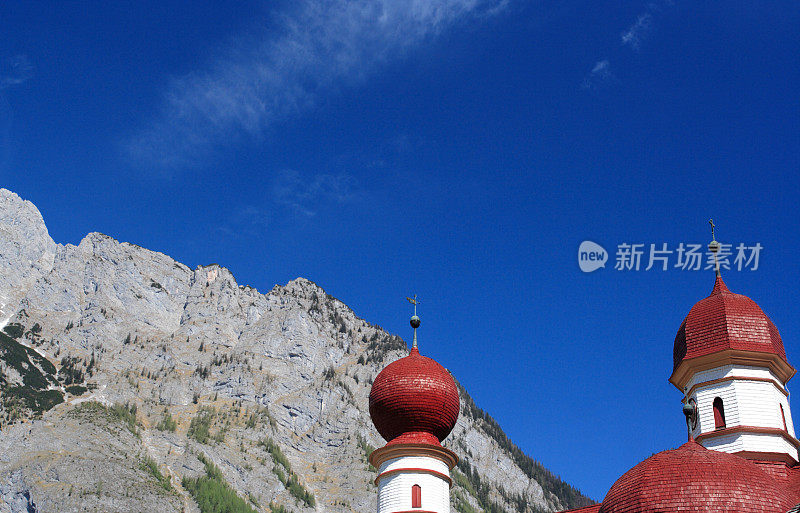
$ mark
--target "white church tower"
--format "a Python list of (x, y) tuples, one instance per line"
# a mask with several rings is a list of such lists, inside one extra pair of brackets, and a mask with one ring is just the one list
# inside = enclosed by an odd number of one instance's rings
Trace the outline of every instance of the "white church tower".
[(409, 355), (390, 364), (381, 371), (373, 383), (369, 399), (370, 416), (377, 430), (387, 442), (385, 446), (374, 451), (368, 459), (379, 472), (375, 482), (378, 488), (378, 513), (450, 513), (450, 472), (459, 459), (453, 452), (441, 446), (441, 442), (450, 432), (457, 421), (460, 405), (457, 387), (449, 372), (433, 360), (418, 353), (416, 332), (421, 320), (416, 315), (417, 296), (410, 300), (416, 306), (411, 322), (414, 332), (413, 344)]
[[(723, 282), (717, 262), (714, 288), (709, 296), (695, 304), (680, 327), (674, 342), (674, 367), (670, 380), (684, 395), (684, 406), (690, 437), (707, 448), (739, 455), (752, 460), (783, 462), (790, 465), (797, 464), (800, 444), (796, 437), (789, 402), (789, 394), (786, 385), (796, 371), (788, 362), (780, 335), (774, 324), (754, 301), (743, 295), (732, 293)], [(720, 246), (713, 237), (708, 249), (716, 256)]]

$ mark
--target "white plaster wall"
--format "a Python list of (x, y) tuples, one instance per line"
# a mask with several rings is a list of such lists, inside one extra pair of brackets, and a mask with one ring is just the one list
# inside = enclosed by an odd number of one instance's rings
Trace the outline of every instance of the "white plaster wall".
[(393, 458), (386, 461), (379, 467), (379, 475), (387, 471), (403, 468), (422, 468), (432, 470), (441, 473), (445, 475), (449, 475), (449, 469), (447, 465), (444, 461), (435, 458), (422, 456), (405, 456), (403, 457)]
[(713, 412), (713, 401), (715, 397), (720, 397), (723, 401), (726, 424), (727, 427), (741, 425), (739, 418), (739, 410), (737, 404), (736, 390), (734, 382), (724, 382), (704, 387), (698, 388), (693, 395), (697, 403), (699, 420), (698, 427), (693, 434), (696, 435), (716, 430)]
[(733, 433), (711, 439), (705, 439), (700, 444), (707, 448), (730, 453), (744, 451), (741, 433)]
[(777, 383), (782, 383), (769, 369), (761, 367), (730, 365), (726, 365), (699, 372), (693, 375), (687, 383), (687, 391), (696, 384), (722, 378), (733, 376), (764, 378), (774, 379)]
[[(781, 396), (781, 403), (783, 407), (787, 430), (790, 434), (796, 438), (795, 429), (793, 423), (793, 419), (790, 408), (789, 403), (789, 397), (785, 396)], [(780, 409), (777, 414), (780, 415)]]
[[(699, 422), (692, 434), (696, 437), (702, 434), (716, 431), (713, 412), (713, 402), (715, 397), (720, 397), (723, 401), (726, 423), (726, 427), (749, 426), (783, 429), (783, 421), (781, 417), (780, 404), (784, 409), (787, 432), (794, 437), (795, 433), (788, 399), (775, 384), (780, 382), (768, 369), (751, 367), (726, 365), (696, 374), (690, 381), (690, 386), (697, 382), (700, 385), (691, 396), (697, 401)], [(736, 433), (704, 440), (702, 444), (708, 448), (728, 452), (750, 451), (757, 452), (776, 452), (789, 454), (794, 459), (798, 459), (798, 450), (779, 435), (744, 433)], [(776, 382), (735, 380), (703, 386), (703, 382), (716, 379), (736, 376), (747, 377), (770, 378)]]
[(735, 381), (734, 385), (740, 424), (745, 425), (783, 429), (783, 423), (780, 412), (780, 405), (783, 405), (786, 417), (787, 431), (794, 436), (793, 425), (790, 429), (790, 412), (787, 399), (773, 384), (764, 382)]
[[(392, 513), (402, 511), (409, 511), (415, 509), (440, 513), (450, 513), (450, 486), (448, 481), (438, 476), (422, 472), (399, 472), (380, 478), (378, 492), (378, 513)], [(380, 466), (379, 475), (390, 470), (406, 468), (417, 468), (434, 470), (449, 477), (449, 468), (443, 461), (434, 458), (414, 456), (394, 458), (385, 462)], [(412, 488), (415, 483), (421, 487), (421, 508), (412, 508)]]
[[(736, 380), (704, 386), (701, 383), (692, 395), (698, 403), (699, 423), (693, 435), (715, 430), (713, 414), (713, 399), (719, 396), (723, 401), (725, 412), (726, 426), (749, 425), (753, 426), (783, 428), (779, 405), (783, 403), (788, 432), (794, 436), (794, 428), (788, 399), (773, 382)], [(700, 373), (691, 380), (699, 383), (698, 376), (703, 375), (712, 380), (724, 376), (766, 377), (777, 380), (769, 370), (752, 367), (734, 366), (725, 366)]]
[(772, 435), (751, 433), (735, 433), (733, 434), (703, 440), (702, 445), (707, 448), (723, 452), (732, 453), (743, 451), (764, 452), (788, 454), (797, 461), (798, 455), (797, 449), (781, 437)]

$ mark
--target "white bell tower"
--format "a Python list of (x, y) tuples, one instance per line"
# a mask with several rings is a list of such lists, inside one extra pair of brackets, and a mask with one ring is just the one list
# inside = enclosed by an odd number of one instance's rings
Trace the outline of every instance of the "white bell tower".
[[(782, 341), (776, 327), (756, 303), (746, 296), (732, 293), (723, 282), (717, 261), (715, 286), (709, 296), (695, 304), (679, 329), (674, 346), (674, 369), (670, 380), (684, 395), (684, 406), (690, 437), (707, 448), (740, 455), (749, 459), (764, 461), (779, 461), (792, 465), (797, 463), (800, 443), (796, 438), (786, 385), (796, 371), (788, 362)], [(716, 256), (720, 244), (713, 237), (708, 249)]]
[(432, 446), (428, 444), (392, 444), (376, 450), (370, 455), (370, 462), (379, 470), (375, 482), (378, 488), (378, 513), (450, 513), (450, 490), (452, 483), (450, 472), (457, 462), (455, 454), (445, 448)]
[(377, 430), (388, 444), (372, 452), (369, 459), (378, 472), (375, 482), (378, 488), (378, 513), (450, 513), (450, 489), (453, 483), (449, 473), (458, 462), (457, 455), (440, 445), (454, 427), (459, 415), (460, 403), (458, 390), (450, 373), (435, 361), (420, 354), (417, 345), (417, 329), (421, 324), (416, 312), (418, 301), (416, 296), (407, 299), (414, 304), (414, 314), (410, 321), (414, 331), (412, 348), (407, 356), (391, 363), (382, 370), (374, 380), (369, 398), (370, 416)]

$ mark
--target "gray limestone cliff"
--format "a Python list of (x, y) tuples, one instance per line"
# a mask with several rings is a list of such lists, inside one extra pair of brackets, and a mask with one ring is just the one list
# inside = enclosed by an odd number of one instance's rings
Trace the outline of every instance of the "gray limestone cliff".
[[(364, 320), (313, 282), (300, 278), (264, 293), (238, 284), (228, 270), (215, 264), (191, 269), (165, 255), (97, 233), (88, 234), (77, 246), (54, 243), (36, 206), (0, 188), (0, 512), (72, 512), (207, 511), (210, 494), (222, 497), (241, 511), (288, 512), (363, 512), (376, 510), (375, 470), (366, 462), (369, 451), (383, 444), (368, 418), (368, 396), (372, 380), (383, 367), (406, 354), (405, 341)], [(446, 444), (463, 458), (453, 473), (452, 506), (457, 512), (539, 512), (590, 504), (589, 500), (520, 451), (461, 388), (462, 413)]]

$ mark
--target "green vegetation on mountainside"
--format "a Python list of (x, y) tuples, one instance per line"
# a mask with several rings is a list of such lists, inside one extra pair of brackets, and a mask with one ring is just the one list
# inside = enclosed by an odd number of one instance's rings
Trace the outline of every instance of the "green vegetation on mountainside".
[(183, 478), (182, 483), (183, 488), (187, 490), (194, 499), (202, 513), (257, 513), (245, 500), (241, 498), (224, 478), (220, 469), (202, 454), (197, 457), (205, 466), (205, 475), (197, 478)]
[[(22, 329), (18, 324), (6, 326), (4, 332), (0, 332), (0, 358), (7, 369), (5, 374), (0, 374), (0, 427), (8, 422), (13, 422), (29, 413), (36, 417), (63, 401), (63, 393), (56, 388), (61, 385), (56, 378), (57, 371), (54, 365), (35, 351), (23, 345), (10, 335), (21, 335)], [(12, 379), (11, 374), (17, 375)]]

